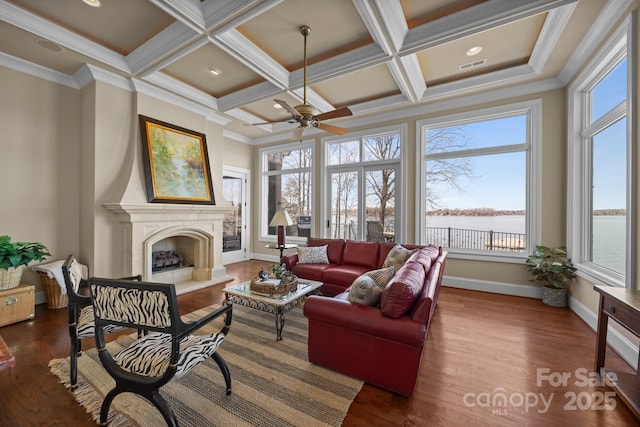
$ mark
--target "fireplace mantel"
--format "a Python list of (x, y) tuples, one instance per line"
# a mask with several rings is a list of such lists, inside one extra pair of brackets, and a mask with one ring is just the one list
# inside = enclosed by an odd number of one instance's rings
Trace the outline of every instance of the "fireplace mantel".
[(222, 250), (223, 220), (226, 213), (232, 210), (231, 206), (152, 203), (137, 204), (115, 203), (106, 203), (102, 205), (109, 211), (116, 215), (123, 228), (123, 256), (124, 274), (131, 275), (142, 272), (143, 279), (149, 281), (152, 277), (152, 264), (151, 259), (152, 245), (165, 238), (177, 236), (186, 236), (196, 240), (196, 265), (193, 271), (193, 280), (210, 284), (220, 283), (231, 279), (222, 263)]

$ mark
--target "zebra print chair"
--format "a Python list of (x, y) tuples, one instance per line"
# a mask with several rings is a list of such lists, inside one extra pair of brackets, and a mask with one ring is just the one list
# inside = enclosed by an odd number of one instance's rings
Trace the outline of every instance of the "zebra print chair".
[[(115, 387), (106, 395), (101, 408), (100, 422), (103, 426), (106, 422), (110, 405), (117, 395), (124, 392), (133, 392), (147, 399), (158, 409), (169, 426), (178, 426), (177, 420), (167, 403), (159, 393), (159, 389), (173, 378), (179, 378), (210, 356), (216, 362), (224, 377), (227, 395), (231, 394), (231, 377), (226, 363), (217, 350), (231, 327), (232, 305), (224, 305), (210, 314), (190, 323), (183, 323), (180, 317), (174, 284), (168, 284), (92, 278), (88, 281), (95, 317), (97, 346), (100, 359), (105, 369), (115, 379)], [(113, 356), (106, 345), (104, 336), (108, 327), (115, 324), (124, 327), (141, 329), (147, 333)], [(190, 334), (221, 315), (225, 315), (224, 323), (217, 333), (200, 335)]]
[[(68, 298), (68, 325), (71, 344), (70, 351), (70, 380), (72, 389), (77, 388), (77, 357), (81, 356), (82, 346), (82, 339), (90, 338), (94, 338), (95, 334), (95, 330), (93, 310), (90, 297), (80, 293), (81, 288), (86, 288), (86, 282), (82, 277), (81, 267), (72, 253), (67, 258), (62, 266), (62, 270)], [(115, 332), (124, 328), (112, 325), (104, 331), (108, 333)], [(141, 281), (142, 277), (138, 275), (122, 279)]]

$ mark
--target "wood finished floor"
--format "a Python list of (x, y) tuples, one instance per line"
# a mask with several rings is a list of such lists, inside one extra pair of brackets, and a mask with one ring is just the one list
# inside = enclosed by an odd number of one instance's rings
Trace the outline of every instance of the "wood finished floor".
[[(413, 398), (404, 398), (366, 384), (350, 407), (344, 426), (618, 426), (636, 425), (637, 421), (618, 397), (614, 400), (615, 408), (607, 410), (582, 409), (612, 389), (605, 387), (584, 386), (574, 376), (579, 368), (591, 373), (594, 359), (595, 333), (571, 310), (546, 307), (538, 300), (443, 287), (425, 348), (417, 386)], [(90, 426), (96, 425), (48, 369), (48, 360), (67, 356), (69, 348), (65, 309), (51, 310), (39, 304), (35, 319), (0, 328), (0, 333), (16, 357), (16, 367), (0, 373), (0, 426)], [(222, 302), (224, 284), (178, 297), (181, 311), (186, 313), (204, 306)], [(227, 266), (228, 273), (239, 281), (247, 280), (268, 262), (250, 261)], [(537, 370), (546, 368), (551, 373), (571, 373), (565, 386), (552, 387), (547, 380), (537, 385)], [(607, 354), (607, 367), (633, 372), (610, 348)], [(492, 405), (490, 400), (501, 395), (508, 399), (507, 406)], [(527, 410), (520, 402), (528, 400), (532, 404)], [(550, 402), (547, 409), (541, 399)], [(90, 339), (84, 346), (94, 346)], [(580, 399), (572, 402), (572, 394)]]

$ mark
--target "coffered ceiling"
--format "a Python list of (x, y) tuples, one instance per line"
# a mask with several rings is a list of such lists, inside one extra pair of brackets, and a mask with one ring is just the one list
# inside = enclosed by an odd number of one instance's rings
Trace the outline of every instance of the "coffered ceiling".
[[(83, 86), (83, 73), (106, 76), (163, 94), (225, 121), (225, 135), (248, 143), (287, 138), (296, 125), (287, 123), (253, 126), (249, 124), (289, 118), (287, 111), (274, 108), (274, 97), (295, 105), (303, 103), (303, 39), (299, 27), (306, 24), (312, 28), (308, 41), (307, 99), (320, 113), (347, 106), (354, 112), (353, 117), (331, 120), (331, 124), (348, 127), (350, 121), (483, 90), (531, 82), (552, 82), (560, 86), (567, 83), (574, 70), (587, 41), (596, 42), (597, 36), (588, 32), (598, 26), (604, 28), (630, 4), (629, 0), (348, 0), (101, 0), (101, 7), (92, 7), (79, 0), (0, 0), (0, 64), (75, 87)], [(483, 50), (471, 57), (466, 52), (477, 45)]]

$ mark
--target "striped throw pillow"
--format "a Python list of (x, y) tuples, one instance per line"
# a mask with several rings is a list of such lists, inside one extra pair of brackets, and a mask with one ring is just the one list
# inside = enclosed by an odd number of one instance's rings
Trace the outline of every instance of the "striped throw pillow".
[(373, 306), (377, 306), (379, 302), (382, 292), (395, 273), (395, 267), (389, 267), (387, 268), (370, 271), (362, 275), (355, 279), (350, 288), (348, 298), (350, 302), (357, 304)]
[(410, 250), (397, 243), (391, 250), (387, 256), (383, 264), (383, 268), (392, 266), (395, 267), (395, 271), (398, 271), (404, 264), (408, 260), (411, 255), (415, 253), (419, 249)]

